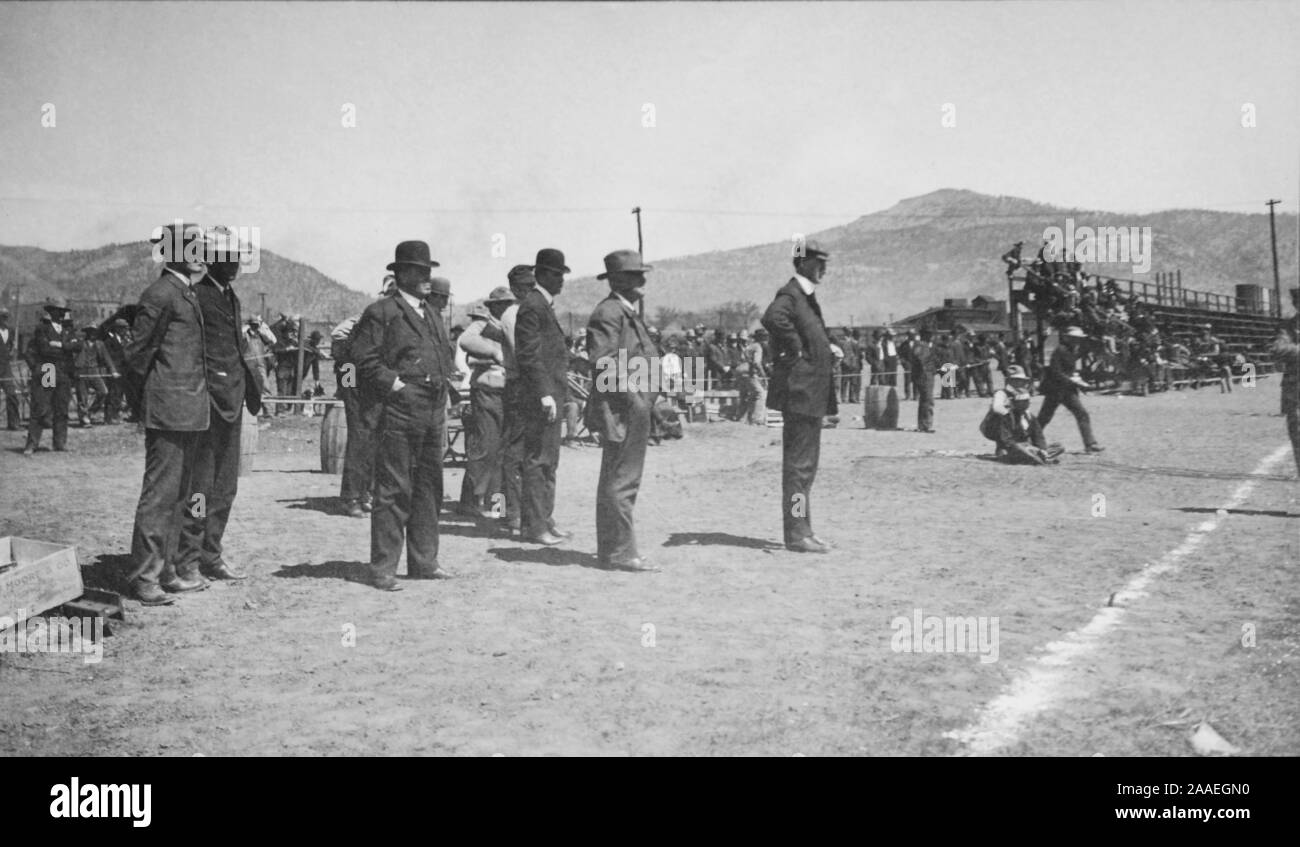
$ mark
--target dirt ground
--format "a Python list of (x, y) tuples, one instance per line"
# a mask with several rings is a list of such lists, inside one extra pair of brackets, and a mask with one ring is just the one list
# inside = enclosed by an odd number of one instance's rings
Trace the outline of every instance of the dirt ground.
[[(640, 544), (663, 573), (609, 573), (594, 568), (594, 491), (600, 456), (593, 447), (562, 451), (557, 519), (576, 536), (556, 551), (504, 541), (445, 514), (442, 561), (462, 574), (446, 582), (407, 582), (403, 593), (381, 593), (360, 582), (369, 550), (368, 521), (344, 517), (336, 500), (340, 478), (319, 472), (319, 418), (279, 421), (262, 433), (256, 472), (243, 479), (227, 536), (228, 558), (253, 578), (183, 597), (166, 609), (128, 604), (129, 625), (108, 639), (99, 665), (66, 655), (0, 654), (0, 755), (951, 755), (969, 751), (947, 733), (968, 726), (1056, 640), (1088, 623), (1134, 575), (1178, 546), (1245, 483), (1250, 493), (1174, 569), (1155, 578), (1096, 649), (1071, 660), (1058, 696), (1036, 711), (1001, 754), (1186, 756), (1191, 724), (1204, 718), (1246, 755), (1300, 755), (1300, 488), (1290, 454), (1264, 469), (1260, 461), (1286, 442), (1275, 378), (1256, 388), (1086, 399), (1106, 453), (1086, 456), (1071, 417), (1062, 409), (1046, 434), (1071, 450), (1056, 468), (1025, 468), (997, 465), (977, 430), (987, 400), (938, 401), (935, 433), (865, 431), (852, 419), (825, 433), (812, 510), (818, 533), (838, 544), (829, 556), (798, 555), (779, 547), (780, 430), (725, 423), (688, 425), (686, 439), (650, 449), (637, 514)], [(0, 433), (0, 533), (75, 544), (88, 580), (103, 582), (125, 561), (143, 464), (143, 437), (130, 426), (72, 429), (69, 453), (21, 457), (22, 434)], [(984, 663), (974, 652), (898, 652), (891, 622), (921, 614), (999, 619), (998, 660)], [(445, 490), (458, 493), (461, 470), (449, 468)], [(904, 402), (904, 425), (914, 427), (916, 403)]]

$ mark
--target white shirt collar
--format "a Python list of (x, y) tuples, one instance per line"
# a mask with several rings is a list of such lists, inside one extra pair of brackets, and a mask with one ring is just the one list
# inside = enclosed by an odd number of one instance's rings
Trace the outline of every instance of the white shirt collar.
[(814, 295), (816, 284), (810, 280), (797, 273), (793, 276), (795, 280), (806, 295), (810, 296)]
[(164, 270), (171, 273), (184, 283), (188, 287), (192, 286), (191, 279), (186, 275), (181, 273), (170, 267), (165, 267)]
[(539, 284), (536, 286), (536, 290), (541, 294), (546, 301), (548, 305), (553, 306), (554, 302), (554, 298), (552, 294)]
[(398, 288), (397, 290), (400, 296), (414, 309), (422, 316), (424, 315), (424, 301), (417, 298), (402, 289)]
[(636, 309), (629, 301), (620, 294), (615, 292), (614, 295), (624, 307), (632, 314), (636, 314)]

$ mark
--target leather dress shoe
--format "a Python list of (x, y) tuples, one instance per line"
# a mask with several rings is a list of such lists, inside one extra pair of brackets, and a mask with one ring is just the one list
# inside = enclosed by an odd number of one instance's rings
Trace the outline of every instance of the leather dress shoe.
[(554, 524), (552, 524), (550, 528), (550, 533), (562, 539), (567, 540), (571, 539), (574, 534), (570, 531), (561, 529)]
[(362, 511), (368, 514), (373, 512), (373, 497), (364, 497), (360, 502), (360, 504)]
[(830, 552), (830, 548), (820, 543), (814, 537), (810, 536), (802, 539), (796, 542), (786, 544), (786, 549), (794, 552), (809, 553), (826, 553)]
[(346, 513), (349, 518), (365, 518), (366, 512), (360, 500), (351, 500), (346, 502)]
[(525, 536), (521, 539), (526, 543), (533, 543), (548, 546), (554, 546), (564, 542), (564, 538), (549, 531), (538, 534)]
[(1098, 453), (1103, 452), (1104, 449), (1105, 448), (1098, 444), (1094, 444), (1086, 447), (1086, 452), (1091, 453)]
[(383, 591), (395, 592), (403, 590), (403, 586), (394, 578), (389, 577), (375, 580), (371, 584), (377, 589)]
[(199, 575), (195, 575), (193, 578), (187, 578), (178, 576), (176, 579), (162, 583), (161, 587), (168, 592), (175, 593), (183, 593), (200, 591), (207, 589), (210, 585), (207, 579)]
[(162, 588), (155, 584), (146, 584), (136, 588), (135, 593), (138, 600), (145, 606), (154, 606), (169, 605), (174, 603), (175, 599), (166, 593)]
[(661, 572), (661, 568), (652, 565), (647, 558), (642, 557), (638, 557), (624, 562), (618, 562), (602, 561), (597, 565), (604, 570), (611, 570), (633, 572)]
[(819, 544), (828, 549), (835, 549), (835, 544), (826, 540), (822, 539), (814, 534), (811, 536), (812, 540)]
[(225, 562), (221, 562), (214, 566), (204, 570), (204, 576), (210, 579), (232, 581), (238, 581), (248, 579), (248, 574), (234, 569)]
[(423, 569), (416, 573), (410, 574), (408, 578), (423, 580), (434, 580), (451, 579), (456, 577), (460, 574), (441, 566), (437, 566), (432, 569)]

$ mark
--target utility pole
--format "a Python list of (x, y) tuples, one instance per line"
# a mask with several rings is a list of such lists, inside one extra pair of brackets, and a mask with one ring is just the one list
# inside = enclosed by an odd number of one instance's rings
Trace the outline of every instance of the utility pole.
[[(632, 214), (636, 215), (638, 253), (642, 258), (644, 264), (644, 256), (642, 232), (641, 219), (641, 207), (637, 206), (632, 209)], [(644, 320), (644, 294), (637, 304), (638, 310), (638, 316)]]
[(1269, 208), (1273, 271), (1275, 287), (1275, 316), (1280, 319), (1282, 315), (1282, 301), (1277, 250), (1274, 207), (1282, 201), (1275, 199), (1271, 199), (1265, 203)]

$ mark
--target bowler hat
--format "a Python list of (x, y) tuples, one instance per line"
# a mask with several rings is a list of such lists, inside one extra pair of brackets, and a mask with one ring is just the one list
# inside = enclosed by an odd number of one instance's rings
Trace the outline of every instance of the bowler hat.
[(492, 290), (486, 299), (486, 303), (497, 302), (514, 302), (516, 298), (507, 286), (498, 286)]
[(605, 273), (597, 275), (597, 279), (602, 280), (607, 279), (611, 274), (623, 272), (630, 273), (644, 273), (652, 269), (652, 266), (643, 263), (641, 255), (638, 251), (628, 249), (614, 251), (604, 257)]
[(399, 243), (396, 248), (394, 261), (388, 265), (386, 269), (391, 271), (402, 265), (410, 265), (427, 268), (440, 267), (439, 263), (431, 259), (429, 244), (423, 241), (413, 240)]
[(432, 288), (431, 294), (440, 294), (446, 296), (450, 296), (451, 290), (451, 282), (445, 278), (439, 277), (435, 277), (431, 278)]
[(534, 269), (544, 269), (562, 273), (571, 273), (570, 268), (566, 266), (564, 252), (553, 248), (543, 248), (537, 252)]

